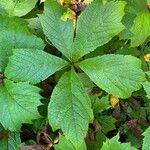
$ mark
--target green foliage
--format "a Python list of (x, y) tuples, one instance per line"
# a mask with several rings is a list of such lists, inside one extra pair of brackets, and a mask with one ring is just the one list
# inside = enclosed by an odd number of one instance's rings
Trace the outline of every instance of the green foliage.
[[(104, 5), (101, 4), (99, 0), (95, 0), (81, 15), (77, 23), (76, 35), (75, 40), (75, 49), (73, 55), (73, 56), (75, 59), (79, 58), (84, 55), (94, 50), (99, 46), (103, 45), (109, 41), (116, 35), (121, 31), (125, 28), (124, 27), (121, 22), (122, 16), (123, 18), (124, 12), (125, 2), (114, 2), (107, 3)], [(91, 16), (93, 17), (88, 17)]]
[(99, 116), (98, 118), (98, 122), (99, 121), (102, 128), (102, 130), (105, 134), (109, 132), (110, 131), (115, 130), (116, 127), (115, 126), (116, 119), (111, 116), (105, 116), (107, 115), (103, 116)]
[(86, 134), (88, 127), (88, 123), (92, 121), (93, 118), (90, 99), (89, 98), (84, 89), (79, 77), (78, 76), (74, 71), (75, 70), (71, 70), (63, 75), (54, 90), (51, 99), (48, 110), (49, 110), (48, 116), (49, 118), (50, 124), (52, 125), (53, 129), (57, 129), (62, 128), (63, 131), (66, 136), (66, 138), (71, 140), (70, 141), (77, 147), (79, 147), (83, 141), (83, 140), (86, 135)]
[[(138, 46), (143, 43), (148, 36), (148, 32), (149, 28), (148, 23), (149, 25), (149, 19), (147, 17), (149, 16), (149, 12), (147, 10), (146, 2), (143, 0), (126, 0), (127, 4), (126, 8), (125, 9), (125, 15), (123, 19), (123, 23), (125, 26), (126, 27), (120, 35), (121, 38), (124, 39), (131, 39), (131, 43), (132, 47), (134, 47)], [(144, 30), (144, 32), (141, 32), (141, 30)], [(141, 33), (143, 34), (140, 34)]]
[[(27, 144), (32, 145), (35, 141), (24, 139), (24, 134), (34, 136), (28, 139), (37, 139), (37, 147), (41, 146), (45, 149), (50, 149), (53, 145), (56, 150), (91, 150), (137, 150), (128, 143), (120, 143), (118, 131), (121, 132), (120, 141), (125, 142), (129, 141), (134, 145), (145, 150), (149, 148), (149, 128), (145, 131), (149, 123), (150, 118), (149, 114), (150, 110), (149, 106), (150, 92), (150, 41), (149, 37), (150, 33), (150, 13), (147, 4), (142, 0), (122, 0), (118, 1), (110, 0), (97, 0), (72, 3), (70, 0), (65, 3), (62, 1), (46, 0), (43, 7), (42, 0), (38, 2), (35, 0), (1, 0), (0, 3), (0, 102), (0, 123), (4, 128), (0, 129), (0, 148), (13, 150), (17, 149), (21, 142), (19, 138), (22, 129), (21, 140)], [(113, 105), (108, 101), (112, 95), (117, 99), (117, 104)], [(68, 9), (70, 10), (68, 19), (61, 19)], [(3, 134), (6, 130), (12, 133), (6, 138)], [(143, 147), (141, 144), (143, 130), (144, 134)], [(110, 140), (106, 137), (111, 137), (118, 134)], [(138, 140), (140, 144), (136, 144)]]
[[(12, 55), (10, 58), (10, 60), (5, 71), (5, 75), (10, 79), (14, 81), (20, 82), (21, 81), (29, 81), (29, 82), (34, 84), (39, 82), (47, 78), (54, 73), (66, 65), (67, 65), (67, 62), (55, 56), (51, 55), (39, 50), (33, 49), (17, 49), (12, 51), (14, 51), (13, 57)], [(35, 59), (35, 61), (32, 60)], [(19, 66), (19, 70), (18, 68)]]
[[(133, 47), (138, 46), (144, 43), (144, 42), (148, 37), (150, 33), (150, 13), (148, 12), (141, 12), (135, 19), (133, 25), (131, 29), (131, 31), (134, 35), (131, 39), (131, 46)], [(142, 29), (142, 33), (141, 31)]]
[(129, 143), (125, 143), (121, 144), (118, 140), (119, 140), (119, 135), (116, 136), (109, 140), (106, 140), (106, 141), (103, 145), (101, 149), (102, 150), (136, 150), (136, 148), (132, 147)]
[(44, 44), (42, 40), (31, 33), (28, 28), (24, 20), (23, 20), (19, 18), (12, 18), (4, 17), (0, 16), (0, 29), (1, 27), (0, 34), (0, 54), (1, 54), (0, 59), (0, 72), (4, 71), (5, 68), (8, 62), (8, 57), (12, 55), (12, 49), (18, 48), (16, 49), (23, 48), (29, 48), (38, 49), (42, 49), (44, 48)]
[(29, 0), (31, 1), (25, 0), (1, 0), (0, 3), (0, 14), (3, 15), (16, 16), (20, 16), (20, 17), (25, 15), (32, 10), (37, 2), (36, 0)]
[(145, 79), (144, 74), (140, 68), (141, 66), (141, 62), (136, 58), (132, 56), (114, 55), (103, 55), (105, 56), (100, 56), (82, 61), (79, 65), (84, 72), (91, 78), (91, 80), (101, 88), (106, 91), (110, 94), (117, 96), (121, 98), (128, 98), (131, 94), (132, 92), (137, 90), (141, 88), (141, 85)]
[(102, 99), (93, 97), (93, 109), (94, 113), (102, 112), (103, 111), (111, 107), (111, 105), (109, 103), (109, 97), (107, 94), (107, 96), (100, 98)]
[(147, 75), (149, 76), (150, 79), (150, 71), (148, 73), (147, 71)]
[(147, 94), (147, 96), (150, 100), (150, 82), (146, 82), (144, 83), (143, 84), (144, 88)]
[(64, 137), (62, 137), (59, 144), (58, 143), (55, 147), (56, 150), (62, 150), (66, 149), (71, 150), (86, 150), (86, 146), (85, 143), (82, 143), (81, 146), (80, 146), (76, 149), (72, 143)]
[(24, 123), (31, 122), (31, 120), (36, 118), (39, 117), (38, 111), (37, 110), (37, 106), (39, 106), (41, 97), (39, 94), (40, 89), (29, 84), (24, 82), (20, 83), (15, 83), (9, 80), (5, 80), (4, 83), (4, 85), (0, 87), (0, 108), (1, 106), (0, 113), (0, 120), (1, 124), (7, 129), (11, 129), (9, 130), (14, 131), (20, 130), (21, 124)]
[(8, 139), (4, 139), (0, 141), (0, 143), (1, 149), (6, 150), (14, 150), (18, 149), (21, 142), (19, 135), (19, 133), (12, 133), (10, 134)]
[(150, 127), (143, 133), (144, 137), (143, 142), (142, 150), (150, 150), (150, 137), (149, 139), (150, 135)]
[(71, 55), (73, 48), (73, 39), (74, 33), (73, 20), (69, 20), (65, 21), (61, 20), (61, 16), (63, 15), (64, 11), (65, 11), (63, 7), (59, 5), (56, 1), (52, 1), (48, 0), (45, 5), (45, 7), (44, 14), (43, 14), (39, 16), (41, 24), (43, 28), (43, 30), (47, 38), (51, 41), (53, 45), (63, 53), (66, 57), (70, 58), (72, 57)]

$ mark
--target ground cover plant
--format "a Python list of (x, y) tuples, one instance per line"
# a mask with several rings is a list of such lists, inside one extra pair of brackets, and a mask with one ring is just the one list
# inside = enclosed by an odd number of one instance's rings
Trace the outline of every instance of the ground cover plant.
[(72, 0), (1, 0), (0, 3), (0, 149), (5, 150), (88, 150), (150, 150), (150, 44), (150, 2), (141, 0), (86, 0), (82, 1)]

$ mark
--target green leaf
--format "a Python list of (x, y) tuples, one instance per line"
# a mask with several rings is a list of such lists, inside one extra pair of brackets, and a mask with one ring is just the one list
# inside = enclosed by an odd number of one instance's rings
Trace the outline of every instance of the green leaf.
[(104, 90), (108, 93), (121, 98), (127, 98), (131, 96), (132, 92), (140, 89), (141, 88), (141, 84), (146, 80), (144, 72), (140, 69), (141, 65), (141, 64), (140, 60), (135, 57), (126, 55), (127, 56), (110, 54), (111, 55), (105, 55), (85, 60), (79, 63), (80, 68), (88, 75), (95, 84)]
[(88, 76), (84, 73), (79, 73), (78, 75), (80, 78), (84, 86), (87, 90), (91, 89), (93, 89), (91, 88), (95, 86)]
[(120, 39), (130, 39), (133, 35), (133, 34), (130, 30), (133, 24), (134, 18), (135, 20), (136, 15), (131, 13), (132, 12), (126, 12), (124, 17), (123, 18), (122, 22), (125, 27), (125, 28), (119, 35)]
[(144, 12), (139, 13), (137, 17), (135, 18), (134, 23), (131, 29), (131, 32), (134, 34), (132, 38), (131, 39), (131, 46), (134, 47), (138, 46), (144, 43), (144, 42), (148, 37), (150, 34), (150, 13), (145, 11), (146, 12), (142, 11)]
[(75, 43), (75, 49), (73, 55), (74, 58), (77, 59), (90, 52), (94, 50), (99, 46), (103, 45), (109, 41), (116, 35), (124, 29), (124, 27), (121, 22), (121, 20), (124, 14), (124, 8), (126, 3), (123, 1), (118, 1), (114, 2), (114, 1), (106, 3), (105, 5), (101, 5), (101, 4), (100, 0), (96, 0), (91, 3), (81, 15), (78, 20), (77, 25)]
[(55, 88), (52, 95), (48, 109), (48, 115), (49, 121), (54, 130), (61, 128), (64, 133), (65, 137), (73, 143), (76, 148), (78, 148), (83, 142), (86, 135), (86, 133), (88, 129), (88, 124), (93, 118), (93, 114), (92, 112), (90, 99), (86, 93), (78, 75), (76, 74), (74, 70), (71, 70), (63, 75), (58, 83)]
[(146, 72), (146, 73), (150, 79), (150, 71)]
[(115, 125), (116, 119), (111, 116), (105, 116), (107, 115), (103, 116), (99, 116), (98, 118), (98, 122), (99, 121), (102, 128), (102, 131), (106, 134), (110, 131), (114, 130), (115, 129), (116, 129)]
[(35, 35), (31, 34), (27, 27), (27, 26), (23, 20), (18, 18), (14, 18), (0, 17), (0, 53), (1, 54), (0, 61), (0, 72), (3, 72), (6, 66), (8, 61), (8, 57), (12, 55), (12, 49), (26, 48), (41, 49), (45, 48), (44, 47), (44, 44), (42, 40), (41, 39), (36, 37)]
[(60, 142), (58, 144), (54, 146), (56, 150), (86, 150), (86, 146), (85, 142), (82, 143), (80, 147), (79, 145), (79, 148), (74, 147), (73, 143), (72, 143), (64, 137), (63, 136), (60, 140)]
[(42, 98), (39, 94), (40, 89), (36, 87), (32, 86), (27, 83), (13, 83), (13, 82), (8, 80), (4, 80), (4, 85), (1, 85), (0, 88), (0, 121), (2, 125), (3, 125), (5, 129), (8, 129), (12, 131), (15, 131), (20, 129), (22, 123), (30, 123), (32, 119), (35, 119), (39, 117), (38, 111), (37, 110), (37, 106), (41, 105), (40, 100)]
[(133, 47), (135, 48), (131, 47), (133, 48), (129, 47), (129, 45), (125, 45), (127, 46), (122, 47), (116, 51), (116, 54), (129, 55), (136, 56), (136, 57), (140, 56), (140, 52), (141, 51), (137, 50), (137, 48)]
[(145, 92), (146, 90), (147, 96), (150, 100), (150, 82), (146, 81), (148, 82), (143, 83), (144, 88)]
[(27, 14), (29, 12), (34, 8), (36, 3), (37, 3), (37, 0), (29, 0), (31, 1), (27, 0), (0, 0), (0, 14), (2, 15), (17, 16), (23, 16)]
[(0, 140), (0, 145), (2, 150), (18, 150), (19, 149), (19, 145), (21, 144), (20, 134), (16, 133), (11, 133), (11, 134), (8, 139), (4, 139)]
[[(87, 8), (81, 15), (77, 23), (77, 30), (75, 41), (75, 43), (73, 43), (74, 33), (74, 29), (73, 20), (69, 20), (65, 21), (61, 20), (61, 17), (65, 11), (62, 6), (59, 5), (56, 1), (52, 1), (48, 0), (49, 1), (46, 1), (44, 14), (39, 16), (45, 34), (52, 43), (58, 49), (66, 56), (71, 59), (77, 59), (90, 52), (94, 50), (99, 46), (103, 45), (109, 41), (116, 35), (123, 30), (124, 26), (122, 25), (121, 20), (124, 14), (124, 10), (125, 2), (110, 2), (102, 6), (100, 1), (96, 0), (90, 4)], [(93, 16), (92, 18), (88, 16)], [(98, 16), (96, 15), (99, 14)], [(75, 44), (75, 49), (74, 47)]]
[(103, 111), (111, 107), (111, 105), (109, 103), (109, 97), (107, 94), (107, 96), (101, 98), (101, 99), (99, 98), (95, 98), (95, 103), (94, 101), (93, 107), (94, 113), (102, 112)]
[(142, 150), (150, 150), (150, 126), (143, 134), (144, 136), (142, 148)]
[(55, 47), (63, 53), (66, 57), (71, 58), (71, 54), (73, 43), (74, 29), (73, 24), (73, 20), (69, 20), (65, 21), (61, 20), (61, 17), (65, 11), (65, 9), (56, 1), (46, 0), (45, 4), (44, 13), (43, 15), (39, 15), (40, 21), (41, 23), (45, 34)]
[(138, 13), (142, 12), (140, 11), (145, 11), (147, 9), (146, 2), (143, 1), (145, 0), (137, 0), (139, 1), (135, 0), (125, 0), (127, 3), (126, 9), (128, 13), (129, 13), (133, 14), (138, 15)]
[(128, 143), (122, 143), (122, 144), (118, 141), (119, 139), (119, 135), (116, 136), (111, 139), (107, 139), (105, 143), (103, 145), (101, 149), (102, 150), (137, 150), (137, 149), (133, 147)]
[(125, 0), (127, 3), (125, 10), (125, 16), (124, 16), (122, 21), (126, 28), (122, 31), (120, 35), (121, 39), (130, 39), (133, 35), (133, 34), (130, 29), (131, 29), (131, 28), (133, 24), (133, 22), (136, 17), (137, 16), (143, 11), (147, 10), (146, 3), (145, 4), (144, 0)]
[(105, 134), (101, 131), (97, 131), (96, 134), (96, 136), (94, 140), (88, 139), (90, 140), (86, 140), (87, 148), (87, 150), (98, 150), (102, 147), (103, 143), (106, 139), (106, 138)]
[(43, 51), (38, 50), (34, 49), (15, 49), (17, 50), (12, 50), (14, 51), (14, 55), (10, 57), (8, 65), (6, 68), (5, 72), (5, 76), (10, 79), (14, 81), (29, 81), (29, 82), (34, 84), (40, 82), (40, 81), (45, 79), (60, 69), (66, 65), (67, 65), (67, 62), (64, 60), (55, 56), (49, 54)]
[(43, 40), (45, 37), (40, 21), (38, 17), (37, 17), (35, 18), (26, 19), (27, 22), (30, 29), (32, 29), (33, 33), (38, 36), (42, 38)]

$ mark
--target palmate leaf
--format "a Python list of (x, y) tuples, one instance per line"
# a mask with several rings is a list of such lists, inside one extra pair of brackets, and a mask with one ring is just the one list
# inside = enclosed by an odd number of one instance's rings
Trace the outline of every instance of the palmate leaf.
[(38, 49), (42, 49), (44, 48), (44, 44), (42, 40), (31, 33), (30, 32), (27, 27), (27, 26), (23, 20), (18, 18), (16, 18), (0, 17), (0, 72), (3, 72), (8, 62), (8, 57), (12, 55), (12, 49), (19, 48), (29, 48)]
[[(77, 25), (76, 34), (74, 34), (74, 27), (73, 20), (69, 20), (65, 21), (61, 20), (61, 16), (63, 15), (64, 11), (63, 7), (59, 5), (56, 1), (53, 1), (47, 0), (45, 4), (45, 9), (44, 14), (39, 16), (40, 17), (40, 21), (41, 23), (45, 34), (48, 38), (53, 44), (57, 48), (66, 56), (70, 59), (74, 60), (78, 59), (84, 55), (94, 50), (99, 46), (103, 45), (109, 41), (116, 35), (124, 29), (124, 27), (121, 22), (122, 16), (123, 18), (124, 12), (125, 2), (110, 2), (106, 4), (103, 6), (99, 0), (96, 0), (89, 5), (83, 13), (82, 13), (77, 22)], [(75, 42), (73, 42), (74, 38), (75, 35)]]
[(29, 12), (34, 8), (36, 3), (37, 3), (37, 0), (0, 0), (0, 14), (2, 15), (17, 16), (23, 16), (27, 14)]
[(43, 28), (45, 34), (55, 47), (63, 53), (66, 57), (71, 58), (71, 54), (73, 43), (74, 29), (73, 24), (73, 20), (69, 20), (65, 21), (61, 20), (61, 17), (65, 11), (65, 10), (57, 1), (47, 0), (46, 0), (45, 4), (44, 13), (43, 15), (39, 15), (40, 21)]
[(8, 65), (6, 68), (5, 72), (5, 76), (10, 79), (14, 81), (25, 81), (29, 82), (33, 84), (40, 82), (40, 81), (45, 79), (68, 64), (66, 61), (53, 55), (47, 53), (43, 51), (34, 49), (15, 49), (17, 50), (12, 50), (14, 51), (13, 56), (10, 57)]
[(8, 129), (12, 131), (20, 130), (21, 124), (24, 123), (30, 123), (32, 119), (35, 119), (39, 117), (38, 110), (37, 112), (37, 107), (41, 104), (40, 101), (41, 97), (42, 98), (39, 93), (40, 91), (40, 89), (29, 84), (24, 82), (25, 83), (13, 83), (13, 82), (8, 80), (4, 80), (4, 85), (1, 85), (0, 88), (0, 122), (6, 130), (7, 129)]
[(150, 100), (150, 82), (146, 81), (148, 82), (143, 83), (144, 88), (145, 92), (146, 90), (147, 96)]
[(86, 9), (81, 15), (78, 20), (77, 25), (75, 43), (75, 49), (73, 54), (73, 58), (77, 59), (86, 54), (96, 49), (97, 47), (102, 45), (108, 42), (109, 41), (116, 35), (124, 29), (124, 27), (121, 22), (124, 12), (125, 2), (123, 1), (109, 2), (104, 5), (101, 4), (100, 0), (94, 0)]
[(122, 98), (127, 98), (131, 96), (132, 92), (140, 89), (141, 88), (141, 84), (146, 80), (144, 72), (140, 69), (141, 65), (141, 64), (140, 60), (135, 57), (126, 55), (127, 56), (110, 54), (110, 55), (99, 56), (97, 57), (85, 60), (79, 63), (80, 68), (91, 78), (91, 80), (101, 88), (110, 94)]
[(65, 137), (73, 143), (76, 148), (79, 148), (80, 146), (83, 142), (85, 136), (88, 129), (88, 123), (92, 120), (93, 116), (91, 107), (91, 103), (89, 98), (85, 91), (80, 79), (77, 75), (74, 70), (71, 70), (63, 75), (58, 83), (55, 88), (51, 97), (51, 100), (48, 109), (48, 115), (49, 121), (54, 130), (61, 128), (64, 133)]
[(150, 150), (150, 126), (143, 134), (144, 136), (142, 148), (142, 150)]
[(114, 137), (109, 140), (110, 139), (106, 140), (106, 141), (103, 145), (101, 149), (99, 150), (137, 150), (137, 149), (131, 146), (130, 143), (122, 143), (122, 144), (118, 141), (119, 139), (119, 135), (118, 135)]

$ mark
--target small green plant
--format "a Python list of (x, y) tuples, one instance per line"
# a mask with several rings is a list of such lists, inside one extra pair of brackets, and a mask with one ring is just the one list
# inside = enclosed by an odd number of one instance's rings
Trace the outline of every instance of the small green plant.
[[(150, 99), (150, 85), (149, 81), (150, 73), (149, 56), (150, 48), (149, 44), (150, 26), (150, 14), (145, 3), (142, 0), (138, 1), (110, 1), (105, 1), (95, 0), (86, 6), (78, 15), (68, 19), (63, 20), (65, 14), (70, 15), (73, 11), (69, 9), (69, 13), (65, 13), (68, 9), (68, 5), (65, 7), (56, 1), (50, 0), (46, 0), (43, 13), (39, 12), (38, 17), (34, 20), (26, 14), (34, 8), (35, 1), (29, 3), (24, 1), (17, 3), (4, 0), (0, 2), (0, 72), (0, 120), (2, 132), (5, 129), (13, 132), (8, 136), (13, 137), (15, 132), (20, 132), (22, 124), (27, 123), (32, 124), (34, 119), (45, 118), (47, 124), (51, 126), (53, 131), (61, 130), (62, 134), (59, 144), (56, 144), (55, 149), (61, 150), (75, 150), (90, 149), (84, 140), (87, 134), (90, 124), (97, 120), (101, 126), (103, 139), (98, 148), (104, 150), (115, 149), (113, 150), (131, 149), (135, 150), (136, 148), (127, 143), (123, 144), (119, 143), (119, 135), (116, 136), (102, 144), (105, 141), (107, 132), (114, 130), (116, 119), (104, 111), (112, 108), (109, 102), (109, 94), (118, 100), (113, 106), (115, 107), (119, 100), (125, 101), (137, 93), (137, 91), (142, 90), (142, 95), (145, 99)], [(49, 103), (47, 108), (41, 107), (46, 110), (46, 114), (43, 118), (38, 108), (45, 97), (41, 95), (40, 82), (55, 74), (57, 83), (49, 99)], [(148, 150), (148, 138), (149, 128), (144, 133), (143, 150)], [(131, 107), (127, 107), (127, 113), (131, 113), (130, 117), (136, 118), (137, 114), (134, 114)], [(15, 144), (14, 148), (9, 147), (10, 150), (16, 149), (21, 142), (14, 138)], [(98, 89), (99, 95), (96, 96), (92, 94), (94, 87)], [(123, 128), (119, 133), (123, 133), (126, 127), (124, 125)], [(144, 94), (143, 86), (147, 94), (147, 98)], [(0, 142), (5, 148), (6, 142)], [(52, 47), (54, 55), (49, 51)], [(37, 36), (33, 34), (35, 28)], [(136, 145), (137, 149), (141, 146)], [(23, 19), (18, 17), (24, 16)], [(105, 94), (100, 94), (101, 91)]]

